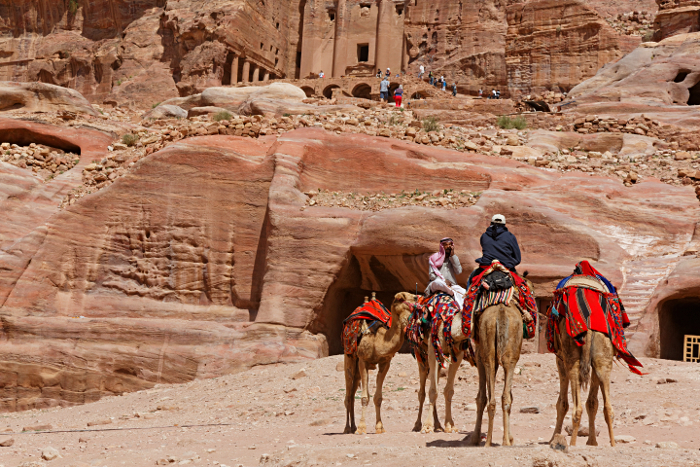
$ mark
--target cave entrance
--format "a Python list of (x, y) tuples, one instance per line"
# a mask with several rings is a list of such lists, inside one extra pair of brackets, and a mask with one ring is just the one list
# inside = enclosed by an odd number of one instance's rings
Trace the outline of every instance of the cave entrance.
[(356, 86), (352, 91), (353, 98), (354, 97), (367, 99), (371, 99), (371, 90), (372, 92), (371, 86), (365, 83), (361, 83)]
[[(368, 254), (352, 254), (329, 289), (322, 305), (310, 327), (311, 332), (324, 334), (328, 342), (330, 355), (343, 354), (341, 336), (343, 321), (352, 311), (363, 303), (365, 297), (371, 297), (372, 292), (376, 292), (376, 296), (389, 310), (396, 293), (408, 291), (415, 292), (417, 281), (419, 294), (425, 288), (427, 281), (427, 255), (404, 255), (384, 256)], [(409, 350), (405, 342), (401, 351)]]
[(299, 20), (297, 32), (297, 39), (295, 59), (295, 78), (297, 79), (301, 78), (301, 66), (303, 45), (304, 23), (305, 10), (306, 4), (306, 0), (301, 0), (299, 3), (299, 8), (298, 12), (299, 16)]
[(689, 88), (689, 94), (688, 105), (700, 105), (700, 82)]
[(235, 57), (234, 53), (230, 52), (227, 55), (226, 61), (224, 67), (224, 71), (222, 81), (222, 85), (226, 85), (237, 84), (231, 82), (231, 68)]
[(674, 300), (670, 300), (663, 304), (658, 314), (660, 337), (660, 358), (672, 360), (683, 360), (684, 335), (700, 335), (700, 297), (696, 298), (687, 298)]
[(333, 91), (334, 89), (338, 89), (341, 87), (337, 85), (329, 85), (324, 89), (322, 93), (324, 97), (328, 99), (332, 99), (333, 97)]

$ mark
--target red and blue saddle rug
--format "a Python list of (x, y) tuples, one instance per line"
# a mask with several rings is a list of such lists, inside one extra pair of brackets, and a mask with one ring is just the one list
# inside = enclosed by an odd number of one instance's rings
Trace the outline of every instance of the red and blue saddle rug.
[(343, 322), (343, 329), (341, 337), (345, 354), (352, 355), (357, 351), (357, 347), (361, 338), (362, 325), (364, 321), (370, 322), (370, 327), (377, 325), (382, 325), (390, 329), (392, 322), (392, 318), (391, 313), (379, 300), (373, 299), (356, 308)]
[(628, 351), (623, 328), (629, 325), (629, 320), (616, 293), (607, 293), (579, 285), (565, 287), (555, 290), (552, 304), (548, 311), (546, 336), (548, 351), (556, 353), (555, 337), (559, 332), (559, 326), (564, 323), (568, 335), (580, 346), (584, 346), (586, 334), (589, 329), (608, 335), (617, 352), (617, 357), (621, 359), (627, 364), (630, 371), (636, 374), (643, 374), (637, 368), (642, 367), (641, 363)]

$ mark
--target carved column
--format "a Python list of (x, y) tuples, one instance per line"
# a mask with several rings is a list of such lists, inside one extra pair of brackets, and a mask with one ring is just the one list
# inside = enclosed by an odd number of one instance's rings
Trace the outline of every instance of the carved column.
[(238, 73), (239, 57), (236, 55), (233, 59), (231, 66), (230, 72), (231, 80), (230, 84), (235, 86), (238, 82)]
[(244, 84), (249, 82), (250, 70), (250, 66), (251, 66), (250, 62), (246, 59), (244, 62), (242, 71), (243, 77), (242, 75), (241, 80)]
[[(380, 0), (378, 7), (376, 42), (375, 61), (375, 66), (377, 70), (385, 71), (387, 67), (390, 67), (391, 59), (391, 54), (401, 53), (401, 51), (391, 50), (392, 9), (394, 6), (393, 2), (386, 0)], [(396, 73), (399, 70), (392, 70), (392, 73)]]
[(347, 48), (348, 39), (347, 34), (347, 13), (346, 0), (338, 0), (337, 4), (334, 46), (334, 51), (332, 77), (339, 77), (343, 75), (347, 66), (347, 57), (348, 53)]
[(270, 75), (269, 71), (265, 71), (264, 74), (263, 80), (264, 82), (268, 82), (270, 77)]
[(252, 82), (255, 83), (259, 81), (260, 66), (255, 66), (253, 71)]

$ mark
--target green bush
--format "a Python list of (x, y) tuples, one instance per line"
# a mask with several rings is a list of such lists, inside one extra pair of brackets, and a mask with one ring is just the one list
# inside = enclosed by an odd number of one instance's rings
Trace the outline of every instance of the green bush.
[(232, 116), (233, 115), (226, 111), (222, 111), (213, 115), (212, 119), (216, 122), (227, 120), (231, 120)]
[(122, 143), (130, 147), (134, 145), (138, 141), (138, 137), (136, 135), (129, 133), (122, 135)]
[(430, 116), (432, 117), (426, 117), (426, 118), (422, 120), (423, 128), (425, 132), (436, 131), (438, 131), (438, 119), (435, 117)]
[(518, 116), (513, 118), (506, 116), (502, 116), (498, 118), (497, 123), (498, 126), (503, 129), (511, 129), (515, 128), (519, 130), (525, 129), (527, 126), (527, 122), (525, 118), (521, 116)]
[(69, 0), (68, 7), (70, 14), (74, 15), (76, 14), (79, 7), (78, 0)]

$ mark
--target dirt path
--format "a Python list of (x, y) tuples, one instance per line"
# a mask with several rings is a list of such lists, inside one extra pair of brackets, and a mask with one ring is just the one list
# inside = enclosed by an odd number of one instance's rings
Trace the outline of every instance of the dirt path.
[[(435, 466), (480, 465), (503, 466), (639, 466), (650, 465), (681, 466), (700, 464), (700, 412), (696, 398), (700, 369), (698, 365), (643, 358), (648, 375), (639, 377), (616, 365), (612, 387), (616, 434), (632, 436), (636, 441), (610, 449), (601, 410), (598, 415), (599, 447), (585, 447), (585, 437), (567, 454), (554, 452), (546, 443), (552, 435), (558, 386), (553, 355), (523, 354), (514, 385), (513, 429), (516, 447), (490, 449), (466, 447), (462, 440), (471, 432), (475, 418), (476, 370), (464, 364), (460, 371), (454, 399), (454, 415), (460, 433), (423, 435), (410, 432), (417, 413), (417, 366), (409, 355), (399, 355), (394, 361), (385, 385), (383, 418), (388, 434), (342, 435), (345, 419), (343, 404), (344, 386), (341, 355), (300, 364), (259, 367), (244, 373), (181, 385), (161, 386), (151, 390), (106, 399), (84, 406), (0, 415), (0, 444), (10, 438), (15, 439), (11, 447), (0, 447), (0, 466), (84, 466), (213, 465), (238, 466), (270, 465), (287, 466), (328, 465)], [(51, 425), (52, 430), (109, 430), (62, 433), (12, 434), (37, 425)], [(499, 443), (502, 436), (500, 402), (496, 418), (495, 440)], [(524, 406), (537, 406), (540, 414), (519, 413)], [(368, 428), (373, 432), (375, 412), (370, 407)], [(42, 456), (50, 457), (52, 447), (61, 456), (47, 462)], [(677, 443), (678, 447), (656, 447), (663, 442)], [(293, 379), (303, 368), (306, 375)], [(440, 413), (445, 407), (439, 398)]]

